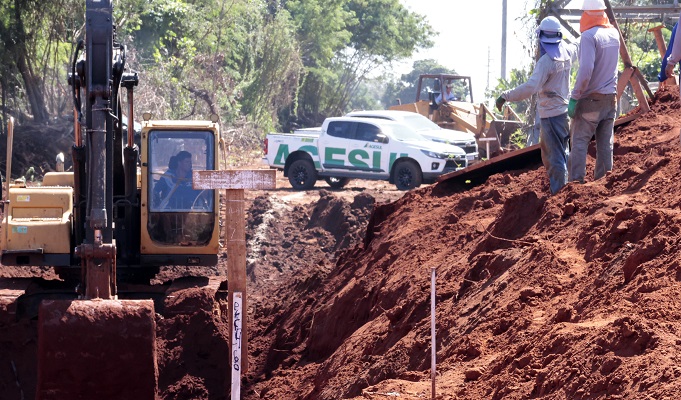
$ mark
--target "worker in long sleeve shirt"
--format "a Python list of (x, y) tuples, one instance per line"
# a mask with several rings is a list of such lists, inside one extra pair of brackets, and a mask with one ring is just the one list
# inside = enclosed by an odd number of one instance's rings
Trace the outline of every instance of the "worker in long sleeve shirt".
[[(672, 33), (672, 40), (669, 47), (670, 47), (671, 51), (666, 60), (666, 62), (664, 78), (668, 78), (673, 76), (675, 67), (677, 63), (681, 60), (681, 34), (677, 34), (678, 22), (677, 22)], [(681, 14), (679, 15), (679, 21), (681, 21)], [(681, 85), (679, 85), (680, 89), (681, 91)]]
[(619, 31), (611, 25), (605, 12), (606, 7), (603, 0), (585, 0), (582, 9), (583, 13), (580, 20), (580, 30), (579, 67), (567, 112), (573, 119), (571, 129), (571, 150), (568, 162), (569, 180), (583, 183), (586, 173), (586, 160), (589, 143), (594, 135), (596, 142), (596, 159), (594, 179), (599, 179), (612, 170), (613, 162), (614, 125), (616, 114), (616, 103), (618, 63), (620, 40)]
[[(445, 86), (444, 102), (445, 101), (447, 102), (452, 101), (456, 101), (457, 99), (453, 92), (452, 91), (452, 84), (448, 82)], [(443, 98), (442, 94), (440, 94), (435, 98), (436, 104), (440, 104), (443, 102)]]
[(542, 161), (548, 173), (550, 190), (553, 195), (567, 183), (568, 175), (567, 171), (569, 128), (567, 112), (571, 66), (576, 56), (577, 46), (568, 44), (563, 41), (560, 22), (553, 16), (542, 19), (538, 31), (541, 56), (537, 62), (529, 80), (516, 88), (503, 92), (496, 102), (496, 107), (500, 111), (505, 101), (518, 101), (526, 99), (538, 93), (537, 109), (540, 120), (541, 130), (539, 143), (541, 148)]

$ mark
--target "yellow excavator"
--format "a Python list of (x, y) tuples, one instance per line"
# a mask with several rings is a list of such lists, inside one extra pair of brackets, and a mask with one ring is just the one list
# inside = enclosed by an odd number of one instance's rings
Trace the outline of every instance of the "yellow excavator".
[[(219, 193), (215, 190), (193, 190), (191, 170), (218, 170), (220, 132), (217, 116), (205, 121), (154, 121), (145, 113), (137, 140), (133, 128), (134, 107), (133, 92), (138, 83), (138, 74), (126, 70), (126, 47), (116, 41), (112, 0), (87, 0), (85, 39), (79, 41), (74, 52), (69, 79), (74, 101), (74, 143), (72, 149), (73, 171), (47, 173), (40, 187), (10, 180), (13, 125), (9, 130), (6, 186), (3, 191), (2, 236), (0, 240), (0, 261), (3, 266), (52, 266), (70, 288), (72, 296), (40, 301), (38, 313), (38, 399), (154, 399), (157, 395), (158, 368), (156, 363), (154, 302), (137, 290), (133, 300), (126, 298), (125, 286), (134, 283), (148, 283), (161, 266), (176, 265), (201, 267), (217, 265), (219, 245)], [(123, 100), (124, 93), (127, 97), (127, 129), (123, 129)]]

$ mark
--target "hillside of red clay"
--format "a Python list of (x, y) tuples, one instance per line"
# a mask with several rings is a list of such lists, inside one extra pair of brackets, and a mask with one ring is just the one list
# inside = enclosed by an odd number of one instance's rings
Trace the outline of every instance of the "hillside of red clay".
[[(681, 256), (681, 187), (680, 103), (677, 86), (659, 89), (651, 105), (652, 111), (616, 130), (614, 170), (601, 180), (593, 181), (594, 150), (588, 160), (587, 184), (570, 184), (550, 197), (545, 169), (540, 166), (494, 175), (475, 188), (448, 181), (403, 193), (382, 182), (353, 181), (347, 189), (333, 192), (320, 182), (312, 192), (293, 192), (279, 176), (277, 191), (248, 193), (247, 240), (249, 367), (242, 380), (242, 399), (431, 399), (431, 272), (436, 271), (437, 399), (676, 399), (681, 391)], [(229, 399), (228, 326), (224, 284), (217, 293), (190, 285), (178, 288), (156, 317), (160, 399)], [(3, 400), (35, 397), (36, 320), (13, 320), (13, 303), (5, 301), (0, 313), (0, 388)], [(46, 269), (19, 271), (2, 267), (5, 281), (28, 275), (57, 279)], [(194, 272), (170, 267), (157, 278), (159, 284)], [(218, 269), (203, 272), (224, 280), (225, 254)]]
[[(398, 201), (377, 206), (368, 225), (364, 243), (343, 254), (329, 271), (310, 264), (286, 286), (279, 287), (270, 299), (271, 306), (256, 311), (251, 370), (247, 380), (247, 399), (430, 398), (430, 280), (432, 267), (436, 270), (437, 397), (443, 399), (595, 399), (675, 399), (681, 391), (681, 297), (680, 230), (681, 180), (680, 114), (678, 86), (660, 89), (649, 112), (616, 131), (614, 170), (602, 180), (565, 186), (556, 196), (550, 196), (544, 167), (495, 175), (484, 184), (470, 189), (446, 182), (412, 191)], [(593, 160), (590, 156), (588, 175), (593, 176)]]

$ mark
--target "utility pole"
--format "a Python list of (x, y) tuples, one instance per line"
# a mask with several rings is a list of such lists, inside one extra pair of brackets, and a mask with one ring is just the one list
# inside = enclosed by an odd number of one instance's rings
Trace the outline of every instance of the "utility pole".
[(488, 47), (488, 55), (487, 68), (487, 72), (486, 91), (489, 90), (490, 79), (490, 75), (491, 71), (490, 72), (491, 56), (491, 50), (489, 46)]
[(506, 52), (507, 30), (507, 0), (502, 0), (502, 28), (501, 51), (501, 78), (505, 80), (506, 78)]

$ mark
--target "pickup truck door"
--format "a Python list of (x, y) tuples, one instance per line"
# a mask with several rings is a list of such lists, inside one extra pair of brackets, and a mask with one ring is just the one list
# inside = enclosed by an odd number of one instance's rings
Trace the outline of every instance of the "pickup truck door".
[(384, 175), (388, 174), (387, 167), (387, 162), (382, 155), (382, 150), (385, 146), (386, 136), (382, 134), (379, 127), (370, 123), (343, 121), (331, 121), (329, 125), (324, 139), (319, 142), (323, 170), (337, 172), (346, 171), (358, 174), (379, 174)]

